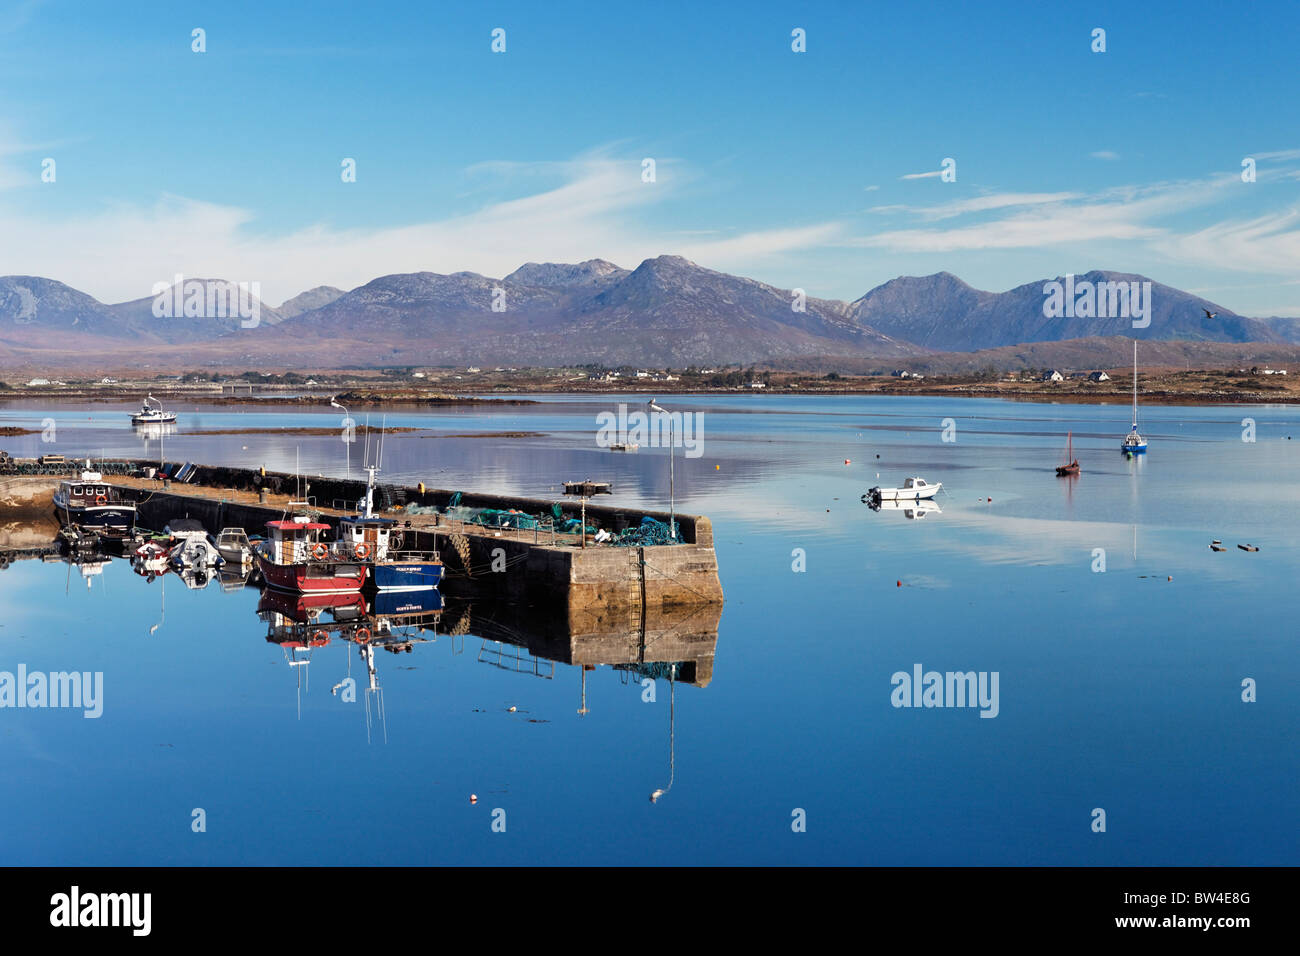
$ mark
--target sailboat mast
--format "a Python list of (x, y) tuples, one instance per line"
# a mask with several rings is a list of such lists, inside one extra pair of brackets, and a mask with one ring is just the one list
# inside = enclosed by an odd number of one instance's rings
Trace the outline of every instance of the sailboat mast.
[(1137, 377), (1137, 356), (1136, 339), (1134, 343), (1133, 383), (1133, 405), (1132, 410), (1133, 426), (1136, 430), (1137, 424), (1137, 389), (1136, 385)]

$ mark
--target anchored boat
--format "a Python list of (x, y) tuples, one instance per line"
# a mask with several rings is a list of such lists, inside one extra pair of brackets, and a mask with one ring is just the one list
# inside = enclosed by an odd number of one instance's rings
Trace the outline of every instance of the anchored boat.
[(161, 402), (148, 395), (142, 405), (141, 410), (130, 417), (133, 425), (157, 425), (172, 424), (177, 421), (176, 413), (163, 410)]
[(1067, 432), (1067, 443), (1065, 456), (1063, 464), (1056, 468), (1056, 475), (1059, 477), (1070, 477), (1077, 476), (1080, 471), (1079, 461), (1074, 456), (1072, 450), (1072, 432)]
[(1147, 453), (1148, 442), (1139, 434), (1137, 424), (1137, 344), (1135, 339), (1134, 344), (1132, 417), (1132, 427), (1130, 433), (1122, 441), (1122, 451), (1130, 455)]
[(901, 488), (884, 488), (876, 487), (869, 489), (863, 500), (880, 502), (885, 501), (915, 501), (932, 499), (942, 487), (942, 483), (931, 484), (921, 477), (908, 477)]

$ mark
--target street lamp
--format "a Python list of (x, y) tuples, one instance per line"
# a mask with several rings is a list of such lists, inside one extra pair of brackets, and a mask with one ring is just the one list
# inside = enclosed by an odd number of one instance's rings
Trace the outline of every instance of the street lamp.
[(344, 425), (345, 430), (344, 435), (344, 442), (347, 447), (347, 478), (350, 479), (350, 446), (349, 435), (347, 431), (351, 423), (350, 414), (347, 408), (336, 400), (332, 399), (330, 403), (331, 407), (337, 408), (343, 410), (345, 414)]
[(652, 411), (663, 413), (668, 416), (670, 439), (670, 519), (669, 526), (670, 540), (675, 542), (676, 538), (675, 515), (675, 440), (673, 426), (673, 421), (670, 414), (652, 398), (647, 404)]

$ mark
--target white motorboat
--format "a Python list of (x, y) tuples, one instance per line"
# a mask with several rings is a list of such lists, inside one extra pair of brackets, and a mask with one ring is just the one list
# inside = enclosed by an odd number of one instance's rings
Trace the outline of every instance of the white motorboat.
[(163, 410), (161, 402), (149, 395), (143, 403), (140, 411), (131, 416), (131, 420), (134, 425), (159, 425), (174, 424), (177, 420), (176, 413)]
[(209, 536), (208, 540), (226, 562), (239, 566), (251, 565), (253, 561), (252, 545), (244, 529), (227, 527), (223, 529), (216, 538)]
[(168, 559), (171, 564), (179, 568), (202, 569), (222, 566), (225, 562), (213, 544), (209, 542), (207, 532), (199, 521), (192, 519), (173, 519), (163, 530), (172, 537), (174, 543), (170, 550)]
[(930, 499), (934, 497), (942, 487), (942, 483), (931, 484), (921, 477), (908, 477), (901, 488), (884, 488), (876, 487), (869, 490), (864, 499), (874, 499), (878, 501), (916, 501)]

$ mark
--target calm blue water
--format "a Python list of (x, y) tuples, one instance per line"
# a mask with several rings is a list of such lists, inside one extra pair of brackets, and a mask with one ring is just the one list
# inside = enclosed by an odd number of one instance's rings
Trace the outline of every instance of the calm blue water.
[[(677, 507), (713, 518), (725, 597), (712, 680), (705, 688), (659, 681), (648, 703), (639, 680), (605, 666), (587, 673), (587, 716), (580, 716), (581, 670), (557, 663), (551, 678), (509, 673), (480, 661), (481, 638), (441, 636), (399, 657), (378, 654), (388, 734), (367, 733), (364, 701), (346, 703), (329, 691), (343, 676), (364, 677), (353, 647), (335, 643), (313, 652), (305, 690), (256, 613), (257, 591), (188, 590), (173, 576), (148, 584), (118, 559), (89, 580), (65, 564), (22, 561), (0, 573), (0, 669), (103, 671), (103, 717), (62, 710), (0, 709), (7, 764), (0, 800), (11, 821), (0, 841), (4, 863), (404, 863), (1296, 864), (1299, 860), (1300, 662), (1294, 630), (1300, 410), (1269, 406), (1142, 409), (1150, 455), (1126, 462), (1116, 449), (1129, 424), (1127, 406), (1042, 405), (980, 400), (750, 396), (672, 399), (671, 408), (703, 412), (704, 455), (675, 461)], [(619, 401), (548, 397), (538, 406), (388, 411), (387, 424), (430, 430), (388, 439), (382, 479), (533, 495), (555, 494), (564, 479), (610, 479), (618, 502), (665, 508), (669, 493), (666, 449), (619, 455), (595, 447), (596, 416)], [(166, 440), (166, 458), (337, 474), (348, 467), (338, 439), (265, 435), (185, 436), (198, 428), (337, 425), (340, 413), (181, 407), (180, 433)], [(0, 405), (0, 425), (57, 424), (53, 446), (33, 436), (0, 440), (11, 454), (159, 455), (124, 423), (132, 405), (40, 408)], [(987, 720), (972, 708), (894, 708), (891, 674), (923, 669), (999, 673), (999, 713)], [(938, 512), (919, 520), (862, 506), (861, 493), (915, 474), (943, 483)], [(1084, 473), (1074, 482), (1053, 477), (1069, 429)], [(425, 435), (508, 430), (542, 432), (542, 438), (460, 439)], [(191, 810), (206, 810), (207, 832), (191, 832)], [(1256, 680), (1258, 702), (1241, 701), (1244, 678)], [(1093, 808), (1106, 810), (1106, 833), (1091, 831)], [(791, 832), (794, 809), (806, 811), (807, 832)], [(1255, 420), (1256, 442), (1243, 442), (1243, 417)], [(491, 830), (494, 809), (505, 810), (506, 833)], [(675, 701), (670, 769), (670, 695)]]

